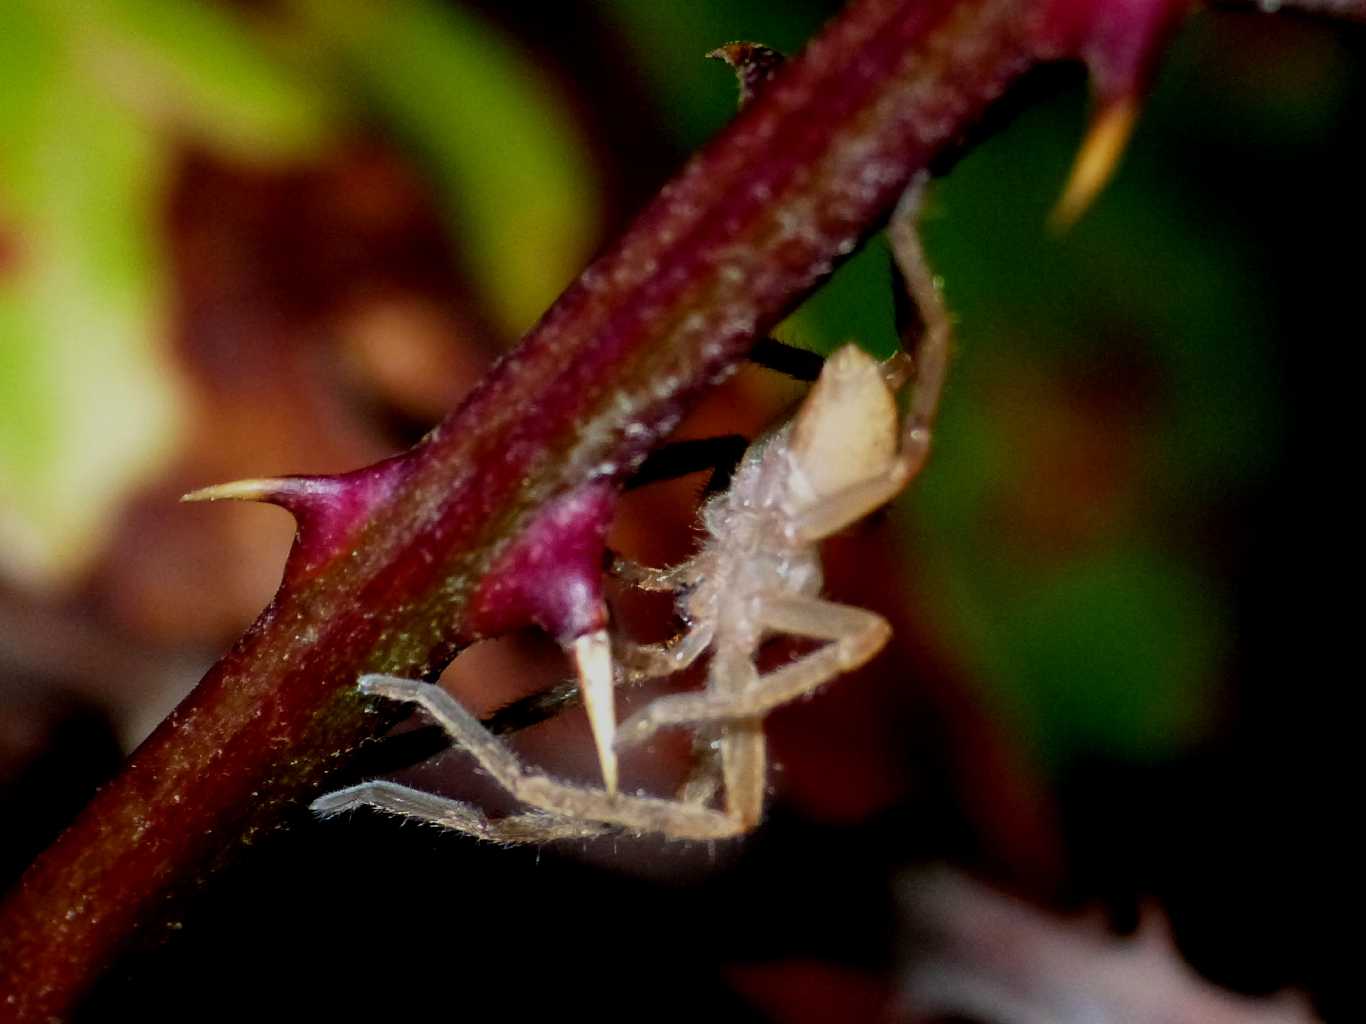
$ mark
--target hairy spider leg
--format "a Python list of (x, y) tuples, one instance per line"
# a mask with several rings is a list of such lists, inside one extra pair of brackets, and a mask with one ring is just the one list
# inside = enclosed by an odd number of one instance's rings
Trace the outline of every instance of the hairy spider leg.
[(465, 803), (384, 780), (376, 780), (359, 784), (330, 793), (314, 801), (310, 808), (320, 816), (328, 817), (365, 807), (467, 834), (483, 840), (509, 845), (523, 843), (592, 838), (610, 831), (612, 827), (598, 822), (578, 820), (537, 812), (490, 819), (478, 809)]
[(661, 728), (690, 724), (758, 720), (776, 708), (812, 692), (829, 680), (863, 665), (883, 647), (892, 633), (886, 619), (865, 609), (834, 603), (818, 598), (775, 593), (762, 598), (761, 624), (771, 632), (831, 641), (824, 646), (776, 670), (754, 678), (745, 685), (723, 689), (710, 687), (704, 692), (670, 695), (658, 698), (625, 721), (618, 731), (617, 745), (622, 748), (642, 742)]
[(692, 586), (701, 581), (703, 571), (695, 559), (690, 559), (675, 566), (659, 568), (646, 566), (619, 554), (611, 552), (605, 569), (609, 574), (627, 584), (642, 590), (661, 592), (674, 592)]
[[(618, 768), (615, 741), (615, 687), (627, 679), (637, 680), (670, 673), (687, 666), (705, 648), (709, 633), (704, 637), (697, 631), (684, 635), (677, 645), (671, 645), (656, 655), (646, 646), (627, 647), (621, 654), (635, 661), (636, 668), (623, 673), (614, 668), (611, 642), (605, 629), (578, 638), (574, 641), (573, 650), (579, 689), (589, 721), (606, 789), (610, 794), (617, 790)], [(698, 574), (689, 563), (669, 570), (654, 570), (611, 555), (608, 562), (609, 571), (627, 578), (640, 589), (673, 591), (692, 582)]]
[(889, 221), (888, 234), (895, 268), (917, 317), (903, 317), (900, 325), (902, 348), (909, 361), (892, 359), (888, 369), (893, 381), (909, 373), (910, 387), (898, 455), (884, 472), (815, 501), (787, 526), (787, 536), (793, 544), (813, 544), (856, 522), (900, 493), (923, 467), (930, 451), (932, 427), (941, 397), (950, 349), (951, 321), (920, 242), (917, 228), (928, 176), (922, 173), (910, 184)]
[[(663, 643), (639, 644), (615, 638), (612, 646), (615, 686), (632, 685), (687, 669), (711, 642), (711, 628), (697, 626)], [(507, 735), (538, 724), (579, 703), (582, 697), (578, 680), (571, 679), (503, 705), (481, 722), (494, 735)]]
[[(617, 638), (613, 639), (612, 650), (617, 685), (630, 685), (681, 671), (698, 659), (712, 640), (710, 629), (696, 627), (664, 643), (633, 643)], [(563, 711), (580, 704), (583, 696), (577, 679), (570, 679), (501, 706), (480, 721), (495, 736), (507, 736), (554, 718)], [(380, 776), (418, 765), (449, 749), (454, 741), (449, 733), (439, 725), (424, 725), (385, 739), (365, 751), (366, 774)]]
[(417, 704), (476, 758), (480, 765), (517, 799), (544, 813), (491, 821), (465, 804), (388, 782), (365, 782), (319, 798), (311, 807), (319, 814), (330, 814), (365, 806), (501, 842), (542, 842), (599, 834), (591, 826), (613, 826), (639, 832), (656, 832), (680, 838), (717, 839), (733, 836), (746, 829), (737, 817), (695, 804), (666, 799), (626, 795), (562, 782), (525, 768), (510, 749), (440, 687), (416, 681), (380, 675), (363, 676), (358, 687), (365, 694)]
[(901, 325), (901, 345), (912, 358), (912, 378), (903, 427), (901, 454), (908, 482), (919, 472), (928, 457), (932, 430), (942, 394), (949, 361), (952, 321), (941, 295), (938, 280), (927, 260), (920, 240), (918, 227), (929, 175), (923, 171), (908, 186), (889, 222), (888, 235), (894, 261), (906, 295), (911, 299), (921, 323)]
[[(717, 742), (724, 802), (727, 812), (748, 831), (757, 825), (762, 816), (767, 778), (767, 743), (761, 716), (741, 717), (730, 717), (719, 730)], [(737, 699), (756, 685), (760, 676), (752, 660), (752, 643), (741, 647), (731, 643), (717, 646), (709, 667), (706, 695), (715, 694), (723, 699)], [(666, 697), (650, 703), (642, 712), (646, 712)]]

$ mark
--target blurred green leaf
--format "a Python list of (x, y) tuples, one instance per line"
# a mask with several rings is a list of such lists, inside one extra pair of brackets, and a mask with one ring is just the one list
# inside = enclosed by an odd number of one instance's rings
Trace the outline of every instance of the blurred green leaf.
[(326, 106), (254, 42), (244, 27), (217, 7), (165, 0), (113, 0), (87, 5), (58, 0), (11, 0), (0, 33), (0, 227), (11, 255), (0, 269), (0, 565), (32, 586), (58, 586), (85, 567), (116, 522), (117, 503), (164, 465), (178, 446), (182, 399), (167, 344), (169, 306), (161, 237), (162, 203), (174, 137), (181, 134), (254, 160), (300, 155), (316, 147), (327, 131)]
[(164, 293), (154, 235), (163, 165), (157, 143), (120, 109), (67, 76), (52, 78), (41, 105), (48, 123), (62, 128), (38, 139), (32, 156), (42, 164), (29, 175), (23, 207), (5, 210), (18, 235), (16, 263), (0, 279), (0, 547), (7, 569), (33, 584), (54, 584), (81, 567), (114, 524), (113, 505), (157, 468), (178, 442), (178, 398), (161, 349)]
[[(1002, 703), (1029, 726), (1039, 751), (1055, 761), (1086, 751), (1133, 757), (1161, 755), (1197, 736), (1219, 684), (1223, 655), (1231, 643), (1212, 566), (1202, 565), (1182, 543), (1233, 489), (1254, 487), (1280, 445), (1269, 324), (1275, 317), (1228, 214), (1202, 194), (1187, 196), (1147, 126), (1170, 124), (1180, 101), (1170, 84), (1155, 97), (1119, 177), (1076, 229), (1060, 239), (1043, 228), (1085, 121), (1082, 88), (1028, 109), (1006, 132), (972, 152), (936, 190), (925, 226), (926, 245), (958, 320), (957, 351), (933, 461), (917, 487), (913, 509), (934, 569), (927, 590), (943, 596), (937, 615)], [(1032, 534), (1019, 505), (1076, 498), (1048, 494), (1068, 481), (1068, 436), (1051, 437), (1050, 463), (1041, 467), (1033, 430), (1066, 427), (1101, 436), (1113, 453), (1094, 471), (1121, 474), (1093, 532), (1080, 508), (1069, 547), (1051, 549)], [(1051, 410), (1028, 402), (1081, 402), (1078, 411)], [(1080, 419), (1108, 409), (1109, 422)]]
[(269, 52), (240, 19), (215, 4), (167, 0), (102, 0), (98, 3), (73, 5), (59, 0), (47, 1), (64, 16), (74, 59), (96, 87), (106, 89), (149, 122), (163, 121), (175, 130), (240, 159), (256, 162), (306, 154), (314, 150), (330, 129), (330, 113), (327, 93), (314, 87)]
[(1195, 739), (1208, 718), (1212, 695), (1217, 691), (1227, 626), (1210, 583), (1155, 550), (1131, 549), (1077, 562), (1055, 575), (1035, 580), (1029, 591), (1001, 610), (999, 649), (1008, 662), (1000, 667), (1013, 686), (1028, 694), (1044, 749), (1055, 756), (1085, 750), (1138, 758), (1165, 755)]
[(485, 20), (460, 8), (413, 0), (376, 4), (362, 0), (295, 0), (294, 6), (313, 33), (332, 40), (363, 91), (404, 140), (426, 158), (452, 218), (453, 231), (467, 259), (467, 267), (503, 327), (514, 337), (526, 330), (582, 267), (596, 238), (600, 212), (586, 145), (568, 105), (531, 59)]

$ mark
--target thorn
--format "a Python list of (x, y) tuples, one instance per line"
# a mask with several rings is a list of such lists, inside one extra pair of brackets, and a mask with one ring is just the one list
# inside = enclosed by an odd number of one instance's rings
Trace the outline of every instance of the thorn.
[(575, 638), (573, 645), (573, 656), (606, 790), (610, 794), (615, 794), (618, 786), (618, 763), (615, 748), (616, 723), (614, 701), (614, 683), (610, 641), (606, 629), (602, 629)]
[(1079, 150), (1063, 193), (1049, 218), (1049, 225), (1055, 231), (1064, 231), (1076, 223), (1111, 178), (1130, 137), (1137, 117), (1138, 105), (1133, 96), (1122, 96), (1099, 105)]
[(278, 502), (280, 497), (298, 489), (298, 479), (287, 478), (251, 478), (207, 486), (182, 495), (179, 500), (183, 503), (208, 502), (223, 500)]
[(365, 523), (401, 480), (409, 464), (405, 456), (399, 456), (345, 474), (245, 479), (198, 489), (182, 496), (181, 502), (211, 502), (225, 500), (265, 502), (282, 507), (293, 515), (297, 526), (295, 542), (286, 565), (285, 577), (294, 578), (310, 573), (348, 549), (348, 539)]
[(275, 478), (253, 478), (208, 486), (183, 495), (179, 501), (188, 503), (226, 500), (253, 501), (275, 504), (291, 512), (302, 523), (306, 517), (311, 521), (327, 517), (336, 510), (339, 500), (349, 489), (354, 493), (358, 490), (356, 482), (366, 470), (359, 473), (341, 476), (291, 476)]
[(737, 41), (723, 45), (708, 53), (706, 58), (723, 61), (735, 70), (739, 86), (739, 107), (743, 109), (786, 60), (784, 55), (773, 49), (758, 43)]

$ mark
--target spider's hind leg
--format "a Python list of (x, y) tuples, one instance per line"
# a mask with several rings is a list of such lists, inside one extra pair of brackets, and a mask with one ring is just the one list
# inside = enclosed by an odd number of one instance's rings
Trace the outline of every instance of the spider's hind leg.
[(595, 835), (614, 827), (636, 832), (654, 832), (683, 839), (720, 839), (743, 832), (744, 824), (731, 815), (694, 804), (656, 798), (626, 795), (564, 782), (523, 767), (514, 753), (446, 692), (433, 685), (394, 677), (371, 675), (360, 679), (362, 693), (418, 704), (492, 775), (512, 796), (542, 813), (489, 821), (468, 806), (390, 783), (371, 782), (319, 798), (313, 807), (321, 813), (334, 813), (354, 806), (370, 806), (500, 842), (529, 842)]
[(324, 795), (313, 802), (311, 809), (320, 816), (327, 817), (365, 807), (371, 808), (397, 816), (461, 832), (485, 840), (504, 844), (545, 843), (569, 839), (593, 838), (611, 831), (610, 825), (535, 812), (490, 820), (478, 809), (465, 803), (384, 780), (376, 780), (355, 785)]
[(757, 677), (747, 685), (726, 690), (716, 686), (702, 692), (670, 695), (657, 699), (626, 720), (618, 730), (618, 747), (640, 743), (662, 727), (760, 719), (776, 708), (808, 694), (835, 677), (863, 665), (883, 647), (891, 634), (888, 622), (876, 613), (811, 597), (776, 594), (766, 597), (760, 614), (763, 623), (770, 631), (830, 641), (783, 667)]

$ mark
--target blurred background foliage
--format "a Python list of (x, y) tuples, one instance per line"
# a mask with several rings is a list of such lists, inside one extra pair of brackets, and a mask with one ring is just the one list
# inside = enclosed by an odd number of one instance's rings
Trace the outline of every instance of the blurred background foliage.
[[(735, 108), (734, 78), (700, 56), (728, 39), (753, 39), (792, 53), (836, 7), (825, 0), (595, 0), (556, 6), (418, 0), (101, 0), (11, 0), (0, 14), (0, 765), (0, 784), (33, 818), (4, 856), (17, 869), (113, 761), (111, 752), (55, 796), (34, 780), (74, 714), (110, 722), (118, 749), (133, 745), (270, 597), (291, 531), (284, 519), (260, 510), (177, 508), (179, 492), (232, 477), (347, 469), (415, 440), (534, 320), (591, 255)], [(924, 235), (958, 325), (955, 361), (932, 464), (875, 539), (836, 546), (831, 582), (852, 599), (877, 590), (905, 639), (859, 683), (832, 687), (823, 722), (798, 708), (775, 725), (792, 737), (780, 793), (799, 813), (842, 822), (907, 804), (919, 755), (880, 706), (933, 677), (952, 678), (956, 701), (979, 708), (936, 740), (995, 744), (1002, 772), (975, 789), (984, 809), (961, 811), (984, 836), (1020, 838), (1004, 805), (1025, 792), (1042, 810), (1033, 827), (1037, 867), (1057, 830), (1075, 895), (1097, 895), (1077, 878), (1089, 827), (1068, 822), (1149, 788), (1154, 770), (1175, 789), (1203, 784), (1179, 766), (1258, 762), (1237, 737), (1296, 722), (1310, 697), (1287, 695), (1297, 633), (1272, 636), (1288, 591), (1314, 592), (1273, 534), (1303, 537), (1315, 524), (1296, 512), (1290, 458), (1316, 416), (1303, 349), (1342, 332), (1333, 304), (1305, 305), (1332, 272), (1314, 253), (1337, 205), (1359, 199), (1360, 168), (1338, 147), (1362, 127), (1362, 31), (1244, 15), (1198, 15), (1177, 39), (1117, 180), (1075, 229), (1059, 237), (1044, 229), (1086, 119), (1081, 75), (1042, 75), (1020, 115), (971, 152), (933, 189)], [(894, 348), (889, 255), (875, 238), (776, 333), (823, 352), (852, 337), (881, 355)], [(694, 417), (693, 432), (756, 429), (793, 395), (791, 387), (751, 372)], [(668, 489), (619, 527), (619, 542), (661, 559), (686, 550), (690, 491)], [(506, 680), (527, 656), (493, 665), (474, 702), (528, 687)], [(1249, 985), (1314, 981), (1313, 970), (1245, 974), (1225, 962), (1226, 976)], [(1171, 876), (1135, 871), (1124, 884), (1172, 897)], [(670, 543), (651, 536), (665, 501), (679, 537)], [(1121, 826), (1128, 852), (1107, 851), (1131, 868), (1146, 846)]]

